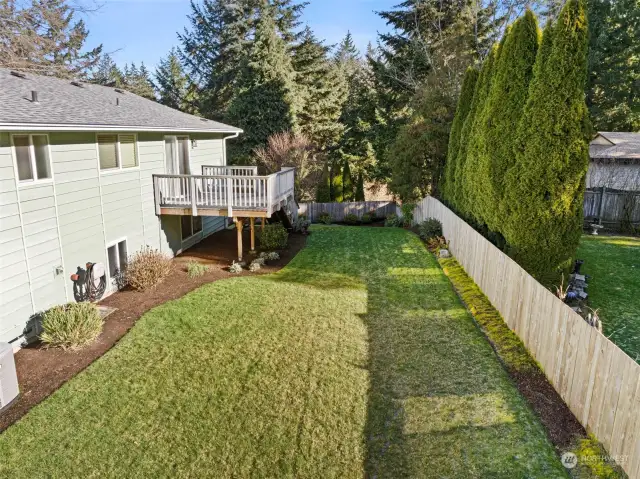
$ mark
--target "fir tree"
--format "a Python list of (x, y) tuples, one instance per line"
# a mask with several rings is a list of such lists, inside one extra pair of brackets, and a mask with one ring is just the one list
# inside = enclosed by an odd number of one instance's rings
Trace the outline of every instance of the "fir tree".
[(589, 24), (590, 34), (587, 101), (594, 126), (598, 131), (640, 131), (640, 3), (636, 0), (588, 0)]
[(343, 131), (343, 127), (338, 121), (346, 92), (346, 85), (336, 69), (330, 62), (328, 56), (329, 48), (316, 38), (308, 26), (304, 31), (301, 41), (294, 49), (293, 64), (296, 74), (297, 95), (300, 97), (301, 109), (298, 116), (299, 129), (322, 151), (327, 151), (335, 146)]
[(358, 176), (358, 177), (355, 194), (355, 201), (360, 202), (365, 201), (364, 180), (363, 174), (361, 172)]
[(350, 201), (354, 201), (354, 187), (350, 167), (348, 162), (345, 162), (342, 173), (343, 178), (342, 182), (343, 190), (343, 200), (348, 202)]
[(462, 128), (471, 108), (474, 90), (478, 77), (479, 71), (475, 68), (469, 67), (465, 74), (455, 115), (452, 125), (449, 140), (445, 170), (444, 196), (448, 203), (453, 205), (456, 185), (455, 181), (458, 164), (458, 153), (460, 146)]
[(471, 171), (472, 166), (470, 165), (469, 150), (474, 125), (479, 114), (484, 106), (485, 101), (491, 82), (493, 74), (493, 69), (498, 53), (499, 45), (494, 45), (489, 55), (483, 63), (474, 90), (474, 94), (469, 113), (464, 122), (460, 137), (460, 143), (457, 157), (454, 180), (454, 185), (453, 204), (458, 212), (464, 217), (469, 217), (472, 203), (469, 197), (469, 189), (473, 189), (473, 177)]
[(340, 167), (336, 165), (332, 168), (331, 173), (331, 197), (332, 201), (337, 202), (344, 202), (343, 191), (343, 177), (342, 172)]
[(159, 97), (159, 103), (181, 111), (193, 114), (197, 114), (197, 92), (196, 87), (184, 71), (182, 66), (176, 49), (172, 49), (166, 58), (162, 59), (156, 69), (155, 76), (156, 80), (154, 84)]
[(230, 147), (230, 159), (236, 162), (250, 162), (251, 153), (255, 148), (266, 145), (269, 137), (275, 133), (296, 129), (298, 108), (294, 88), (294, 72), (287, 46), (276, 30), (272, 10), (267, 10), (261, 17), (257, 27), (248, 57), (243, 62), (242, 74), (238, 81), (239, 92), (230, 105), (227, 117), (230, 123), (243, 129), (245, 133), (238, 138)]
[(494, 76), (485, 107), (479, 119), (478, 133), (481, 137), (476, 154), (478, 163), (477, 176), (473, 179), (477, 193), (474, 208), (477, 218), (487, 225), (490, 230), (497, 231), (504, 221), (504, 198), (505, 182), (507, 171), (514, 165), (517, 146), (517, 125), (522, 115), (528, 95), (529, 84), (533, 75), (533, 68), (540, 39), (540, 33), (535, 15), (528, 9), (523, 16), (517, 19), (507, 33), (495, 69)]
[(86, 78), (99, 62), (102, 54), (102, 44), (88, 51), (84, 46), (89, 33), (82, 19), (77, 20), (78, 14), (82, 12), (82, 5), (63, 0), (56, 0), (20, 2), (0, 0), (0, 43), (2, 51), (0, 57), (0, 67), (33, 72), (37, 74), (48, 75), (64, 78)]
[(328, 163), (325, 162), (320, 181), (317, 188), (316, 195), (316, 202), (321, 203), (327, 203), (331, 202), (331, 183), (330, 174), (329, 170)]
[(118, 67), (109, 54), (104, 54), (100, 59), (89, 78), (89, 82), (106, 86), (122, 87), (124, 83), (124, 74)]
[(122, 88), (144, 98), (155, 100), (155, 94), (153, 84), (151, 81), (149, 73), (143, 62), (140, 67), (141, 68), (136, 67), (135, 62), (130, 65), (125, 65), (124, 71)]
[[(502, 231), (516, 259), (531, 275), (544, 282), (557, 281), (558, 269), (569, 265), (577, 248), (582, 229), (582, 208), (588, 159), (588, 114), (584, 97), (586, 79), (588, 32), (584, 0), (569, 0), (562, 9), (553, 31), (553, 42), (549, 53), (549, 40), (543, 39), (537, 58), (528, 98), (519, 128), (519, 136), (522, 146), (517, 153), (515, 166), (509, 171), (506, 196), (510, 210)], [(546, 27), (544, 37), (550, 32)]]

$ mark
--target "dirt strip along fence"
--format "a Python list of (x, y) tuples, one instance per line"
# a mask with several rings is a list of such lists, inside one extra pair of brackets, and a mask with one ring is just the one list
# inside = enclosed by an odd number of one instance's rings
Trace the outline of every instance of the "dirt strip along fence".
[(414, 211), (414, 221), (419, 222), (431, 217), (441, 220), (445, 237), (449, 240), (452, 253), (501, 314), (507, 324), (520, 338), (543, 369), (546, 376), (582, 425), (603, 443), (611, 457), (618, 462), (632, 479), (640, 479), (640, 366), (617, 346), (587, 323), (567, 305), (539, 283), (516, 263), (435, 198), (427, 197), (418, 203)]
[(319, 216), (323, 213), (329, 213), (335, 222), (342, 222), (347, 214), (354, 214), (360, 218), (363, 214), (367, 214), (374, 210), (377, 218), (384, 218), (389, 214), (396, 213), (396, 206), (395, 202), (387, 201), (366, 201), (362, 202), (323, 203), (300, 203), (298, 213), (299, 215), (303, 214), (307, 215), (308, 219), (313, 222), (317, 222)]
[(602, 188), (589, 189), (585, 193), (583, 207), (585, 222), (590, 223), (596, 219), (604, 226), (609, 229), (617, 230), (621, 228), (624, 223), (636, 225), (640, 225), (640, 191), (633, 191), (613, 190), (602, 187)]

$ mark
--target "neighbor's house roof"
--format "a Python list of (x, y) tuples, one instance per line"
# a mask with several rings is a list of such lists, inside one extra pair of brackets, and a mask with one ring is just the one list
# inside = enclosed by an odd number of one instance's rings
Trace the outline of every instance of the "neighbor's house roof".
[[(26, 73), (24, 78), (11, 73), (9, 69), (0, 68), (0, 130), (63, 131), (140, 131), (240, 133), (241, 129), (181, 112), (125, 91), (116, 91), (116, 88), (83, 83), (78, 86), (73, 84), (68, 80)], [(32, 90), (37, 92), (37, 103), (32, 100)]]
[(624, 132), (599, 132), (590, 144), (590, 155), (592, 160), (601, 160), (605, 159), (614, 160), (618, 159), (623, 160), (631, 159), (636, 160), (640, 160), (640, 133)]

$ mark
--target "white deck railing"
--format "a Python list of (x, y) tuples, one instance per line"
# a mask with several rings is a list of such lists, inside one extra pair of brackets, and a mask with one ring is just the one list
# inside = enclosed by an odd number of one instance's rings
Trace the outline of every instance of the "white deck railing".
[(295, 168), (284, 168), (279, 172), (266, 176), (244, 175), (239, 176), (225, 175), (153, 175), (154, 193), (156, 214), (161, 215), (161, 208), (174, 208), (191, 209), (194, 216), (198, 215), (198, 208), (219, 209), (226, 209), (226, 215), (232, 217), (234, 210), (252, 210), (265, 211), (268, 216), (278, 210), (286, 199), (294, 194)]
[(258, 166), (215, 166), (203, 165), (202, 168), (202, 175), (207, 176), (258, 176)]

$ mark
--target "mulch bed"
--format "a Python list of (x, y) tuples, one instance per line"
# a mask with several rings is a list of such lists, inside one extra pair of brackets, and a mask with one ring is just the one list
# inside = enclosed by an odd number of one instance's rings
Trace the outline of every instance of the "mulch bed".
[[(289, 235), (289, 246), (287, 250), (280, 252), (280, 260), (268, 262), (257, 274), (244, 271), (239, 275), (230, 274), (227, 269), (233, 260), (237, 260), (237, 236), (235, 230), (226, 230), (212, 235), (176, 258), (173, 263), (173, 273), (152, 291), (138, 292), (126, 288), (104, 299), (100, 305), (118, 309), (106, 317), (103, 331), (95, 343), (80, 351), (66, 351), (55, 348), (46, 348), (38, 343), (32, 344), (16, 353), (15, 359), (21, 394), (11, 407), (0, 416), (0, 433), (23, 416), (33, 407), (39, 403), (109, 350), (128, 332), (142, 315), (149, 310), (168, 301), (179, 298), (189, 292), (207, 283), (238, 276), (273, 273), (286, 265), (305, 245), (307, 237), (296, 234)], [(203, 276), (193, 279), (188, 278), (186, 271), (186, 263), (194, 260), (209, 266), (209, 271)], [(246, 249), (250, 243), (249, 231), (244, 231), (243, 245)], [(244, 259), (250, 262), (251, 256), (246, 254)]]

